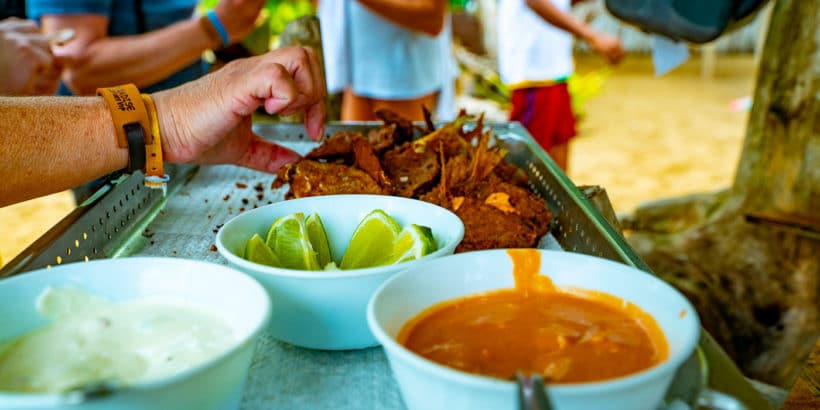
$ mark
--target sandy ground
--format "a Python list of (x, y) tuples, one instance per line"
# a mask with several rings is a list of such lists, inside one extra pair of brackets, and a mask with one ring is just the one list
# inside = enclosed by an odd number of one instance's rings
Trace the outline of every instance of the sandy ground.
[[(648, 57), (632, 57), (616, 68), (599, 95), (588, 102), (586, 119), (580, 124), (578, 137), (572, 142), (569, 163), (569, 175), (576, 184), (593, 184), (605, 187), (617, 213), (631, 212), (641, 201), (720, 189), (731, 185), (742, 146), (749, 112), (733, 112), (729, 107), (730, 101), (752, 94), (755, 71), (753, 57), (743, 56), (719, 56), (712, 80), (701, 77), (699, 60), (694, 60), (658, 79), (653, 76), (651, 61)], [(591, 59), (579, 59), (578, 72), (593, 69), (601, 63)]]
[[(651, 62), (648, 57), (632, 56), (615, 69), (600, 94), (587, 103), (587, 118), (580, 125), (580, 135), (572, 144), (569, 175), (578, 184), (597, 184), (606, 188), (617, 212), (629, 212), (641, 201), (719, 189), (728, 186), (732, 180), (744, 135), (747, 113), (732, 112), (728, 105), (731, 100), (751, 94), (755, 67), (751, 56), (720, 56), (714, 76), (710, 81), (701, 78), (699, 61), (694, 60), (661, 78), (653, 78)], [(0, 257), (7, 262), (68, 213), (74, 206), (72, 194), (65, 192), (0, 209)], [(581, 73), (600, 67), (602, 63), (595, 58), (579, 58), (577, 70)]]

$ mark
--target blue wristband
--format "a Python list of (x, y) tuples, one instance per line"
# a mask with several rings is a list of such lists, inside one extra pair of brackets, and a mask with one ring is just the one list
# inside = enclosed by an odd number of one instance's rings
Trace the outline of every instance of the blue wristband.
[(226, 29), (214, 11), (210, 10), (205, 14), (219, 35), (222, 41), (223, 46), (230, 46), (230, 41), (228, 33)]

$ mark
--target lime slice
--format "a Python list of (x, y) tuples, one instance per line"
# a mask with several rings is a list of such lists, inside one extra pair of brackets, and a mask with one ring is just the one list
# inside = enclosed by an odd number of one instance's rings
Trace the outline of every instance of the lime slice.
[(255, 263), (258, 263), (263, 265), (277, 267), (281, 265), (277, 257), (271, 249), (266, 244), (262, 239), (260, 235), (256, 234), (247, 241), (245, 249), (245, 259)]
[(321, 270), (316, 257), (316, 253), (311, 245), (304, 221), (304, 217), (302, 213), (295, 213), (293, 214), (281, 217), (274, 221), (268, 233), (266, 243), (273, 251), (278, 258), (282, 267), (287, 269), (310, 270)]
[(332, 256), (327, 236), (322, 221), (317, 213), (313, 213), (306, 218), (305, 223), (310, 243), (317, 255), (317, 259), (319, 266), (324, 268), (328, 263), (332, 261)]
[(383, 265), (392, 254), (393, 244), (400, 231), (400, 227), (391, 217), (381, 210), (375, 210), (364, 217), (355, 230), (340, 264), (340, 269), (357, 269)]
[(402, 230), (394, 243), (392, 255), (387, 262), (387, 264), (399, 263), (420, 258), (433, 252), (436, 250), (436, 245), (435, 240), (429, 227), (412, 224)]

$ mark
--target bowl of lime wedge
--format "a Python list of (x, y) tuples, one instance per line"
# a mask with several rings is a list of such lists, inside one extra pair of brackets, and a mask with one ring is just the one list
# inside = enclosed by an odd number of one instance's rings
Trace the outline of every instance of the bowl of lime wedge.
[(272, 317), (267, 331), (276, 339), (305, 348), (329, 350), (346, 350), (370, 347), (379, 344), (367, 326), (366, 307), (370, 296), (385, 280), (421, 261), (452, 254), (463, 237), (464, 231), (463, 223), (454, 213), (433, 204), (408, 198), (374, 195), (332, 195), (287, 200), (244, 212), (227, 222), (217, 234), (216, 244), (219, 252), (231, 266), (249, 274), (266, 289), (272, 299)]

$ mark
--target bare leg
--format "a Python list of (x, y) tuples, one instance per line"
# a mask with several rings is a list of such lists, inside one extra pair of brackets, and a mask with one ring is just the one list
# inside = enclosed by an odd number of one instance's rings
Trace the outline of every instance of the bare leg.
[(436, 99), (437, 95), (434, 93), (432, 94), (409, 100), (372, 100), (374, 111), (381, 109), (387, 109), (392, 111), (403, 117), (413, 121), (424, 121), (422, 106), (426, 106), (429, 111), (435, 111)]
[(371, 100), (368, 98), (355, 95), (350, 88), (349, 88), (344, 91), (342, 99), (341, 118), (342, 121), (366, 121), (377, 120), (373, 114), (374, 110)]
[(548, 149), (548, 153), (553, 160), (563, 171), (567, 172), (568, 153), (568, 149), (569, 143), (559, 144)]
[(374, 112), (381, 109), (388, 109), (405, 118), (415, 121), (424, 121), (422, 105), (426, 106), (429, 110), (434, 111), (437, 95), (435, 93), (414, 99), (404, 100), (387, 100), (373, 99), (355, 95), (350, 89), (346, 89), (343, 96), (341, 119), (344, 121), (360, 121), (377, 120), (373, 113)]

